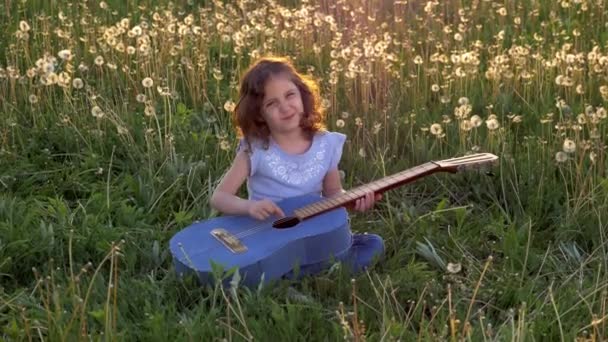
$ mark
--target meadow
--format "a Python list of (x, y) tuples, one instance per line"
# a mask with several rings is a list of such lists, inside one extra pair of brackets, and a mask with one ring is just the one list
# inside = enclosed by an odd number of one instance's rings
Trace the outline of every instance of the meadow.
[[(440, 340), (503, 341), (598, 341), (608, 338), (608, 185), (606, 160), (608, 85), (608, 5), (604, 0), (441, 1), (337, 0), (129, 1), (6, 0), (0, 6), (0, 340), (140, 340), (385, 341)], [(352, 214), (352, 230), (378, 233), (386, 239), (386, 255), (365, 273), (351, 275), (337, 264), (319, 275), (298, 281), (282, 280), (258, 288), (199, 286), (193, 277), (176, 277), (167, 241), (187, 224), (219, 214), (211, 210), (207, 199), (234, 156), (238, 140), (231, 121), (239, 78), (250, 62), (263, 55), (288, 55), (298, 68), (320, 82), (328, 129), (348, 134), (341, 165), (347, 189), (423, 163), (481, 151), (499, 155), (499, 163), (489, 170), (434, 175), (387, 193), (371, 212)]]

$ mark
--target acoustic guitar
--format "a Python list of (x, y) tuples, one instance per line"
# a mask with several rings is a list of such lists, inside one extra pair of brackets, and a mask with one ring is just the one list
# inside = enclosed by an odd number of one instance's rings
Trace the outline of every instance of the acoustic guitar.
[(338, 195), (327, 198), (316, 195), (306, 195), (286, 199), (277, 203), (287, 217), (262, 221), (246, 216), (230, 215), (218, 217), (194, 223), (175, 234), (169, 242), (176, 272), (181, 276), (194, 272), (201, 284), (214, 283), (213, 263), (225, 270), (238, 268), (242, 284), (250, 286), (280, 278), (292, 270), (298, 265), (312, 265), (332, 259), (341, 260), (351, 246), (352, 239), (347, 212), (344, 207), (370, 192), (381, 193), (437, 172), (456, 172), (464, 169), (475, 168), (496, 162), (498, 157), (489, 153), (480, 153), (439, 161), (432, 161), (352, 189)]

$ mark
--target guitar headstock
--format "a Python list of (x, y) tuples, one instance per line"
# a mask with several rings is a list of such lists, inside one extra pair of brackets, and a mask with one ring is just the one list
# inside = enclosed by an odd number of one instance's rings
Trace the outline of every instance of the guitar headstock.
[(443, 169), (447, 171), (455, 172), (470, 169), (481, 169), (479, 168), (490, 166), (494, 164), (498, 161), (498, 156), (490, 153), (477, 153), (475, 154), (467, 155), (465, 156), (447, 159), (439, 161), (433, 161), (433, 163), (438, 165)]

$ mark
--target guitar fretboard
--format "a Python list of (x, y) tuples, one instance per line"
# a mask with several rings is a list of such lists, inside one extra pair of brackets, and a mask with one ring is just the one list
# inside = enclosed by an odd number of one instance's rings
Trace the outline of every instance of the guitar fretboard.
[(419, 166), (400, 172), (352, 189), (346, 192), (322, 200), (295, 210), (295, 215), (301, 220), (309, 218), (339, 207), (344, 206), (364, 196), (370, 192), (381, 193), (390, 189), (404, 184), (410, 182), (434, 172), (443, 170), (439, 165), (433, 162), (429, 162)]

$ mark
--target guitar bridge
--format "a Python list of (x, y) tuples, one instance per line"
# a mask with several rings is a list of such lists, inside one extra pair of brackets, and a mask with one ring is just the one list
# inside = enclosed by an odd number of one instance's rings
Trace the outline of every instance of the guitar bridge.
[(247, 252), (247, 247), (241, 243), (241, 242), (237, 237), (230, 233), (226, 230), (222, 228), (216, 228), (211, 231), (211, 234), (223, 244), (227, 248), (233, 253), (237, 254)]

